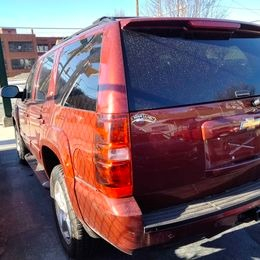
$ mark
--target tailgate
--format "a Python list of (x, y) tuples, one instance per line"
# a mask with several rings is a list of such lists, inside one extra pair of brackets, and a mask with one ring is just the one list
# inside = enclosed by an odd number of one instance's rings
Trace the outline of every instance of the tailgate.
[(240, 110), (228, 109), (233, 102), (227, 102), (210, 105), (169, 109), (131, 113), (131, 129), (134, 194), (144, 212), (185, 202), (221, 192), (232, 187), (237, 186), (260, 177), (260, 131), (259, 126), (260, 114), (250, 114), (234, 115), (241, 112), (241, 108), (244, 104), (244, 112), (246, 112), (246, 101), (240, 101)]

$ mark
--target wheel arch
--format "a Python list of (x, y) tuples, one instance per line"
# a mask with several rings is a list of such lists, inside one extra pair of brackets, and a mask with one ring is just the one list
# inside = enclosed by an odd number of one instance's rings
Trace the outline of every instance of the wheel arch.
[(53, 185), (51, 175), (51, 173), (54, 167), (60, 164), (61, 164), (61, 162), (58, 155), (52, 149), (47, 146), (42, 146), (42, 150), (41, 148), (42, 154), (42, 159), (44, 167), (45, 170), (47, 174), (50, 179), (50, 194), (53, 199)]
[(48, 176), (50, 177), (51, 175), (52, 170), (56, 165), (61, 164), (59, 157), (56, 154), (52, 149), (47, 146), (42, 146), (42, 158), (45, 170)]
[(52, 171), (55, 166), (59, 164), (62, 166), (63, 171), (66, 184), (71, 202), (73, 204), (74, 210), (78, 218), (81, 220), (83, 219), (79, 207), (78, 202), (75, 191), (75, 179), (73, 166), (69, 142), (67, 135), (61, 129), (54, 127), (49, 127), (40, 141), (41, 159), (43, 165), (50, 180), (50, 194), (53, 199), (53, 184)]

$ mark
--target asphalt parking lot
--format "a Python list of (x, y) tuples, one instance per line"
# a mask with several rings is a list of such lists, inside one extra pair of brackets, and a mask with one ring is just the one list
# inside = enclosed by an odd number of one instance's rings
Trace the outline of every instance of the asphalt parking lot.
[[(31, 169), (25, 165), (19, 164), (16, 154), (14, 136), (12, 127), (4, 128), (0, 124), (0, 230), (0, 260), (49, 259), (68, 259), (62, 248), (57, 235), (52, 210), (51, 200), (48, 194), (48, 191), (41, 187)], [(172, 246), (168, 248), (152, 249), (144, 250), (136, 253), (131, 257), (124, 255), (106, 243), (100, 241), (100, 246), (98, 251), (93, 259), (201, 259), (260, 259), (260, 227), (259, 222), (252, 221), (252, 222), (238, 226), (209, 239), (204, 239), (188, 244), (181, 246)]]

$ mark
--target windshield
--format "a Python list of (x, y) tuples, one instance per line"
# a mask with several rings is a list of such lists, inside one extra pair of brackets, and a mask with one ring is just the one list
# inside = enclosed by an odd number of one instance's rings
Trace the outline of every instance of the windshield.
[(219, 39), (186, 39), (178, 37), (167, 37), (127, 30), (122, 31), (125, 57), (126, 61), (126, 76), (128, 93), (129, 107), (130, 111), (171, 107), (227, 100), (242, 97), (238, 94), (245, 93), (252, 96), (260, 94), (260, 38), (241, 38)]

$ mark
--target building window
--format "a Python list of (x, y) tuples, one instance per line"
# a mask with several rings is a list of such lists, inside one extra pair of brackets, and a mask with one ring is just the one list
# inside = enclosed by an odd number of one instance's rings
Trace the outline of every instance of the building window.
[(9, 51), (12, 52), (32, 52), (33, 50), (33, 43), (31, 42), (15, 42), (9, 41), (11, 42), (8, 42), (9, 47)]
[(11, 60), (12, 69), (31, 69), (35, 61), (35, 59), (15, 59)]
[(49, 49), (47, 44), (40, 44), (42, 45), (37, 45), (37, 52), (42, 53), (47, 52)]

